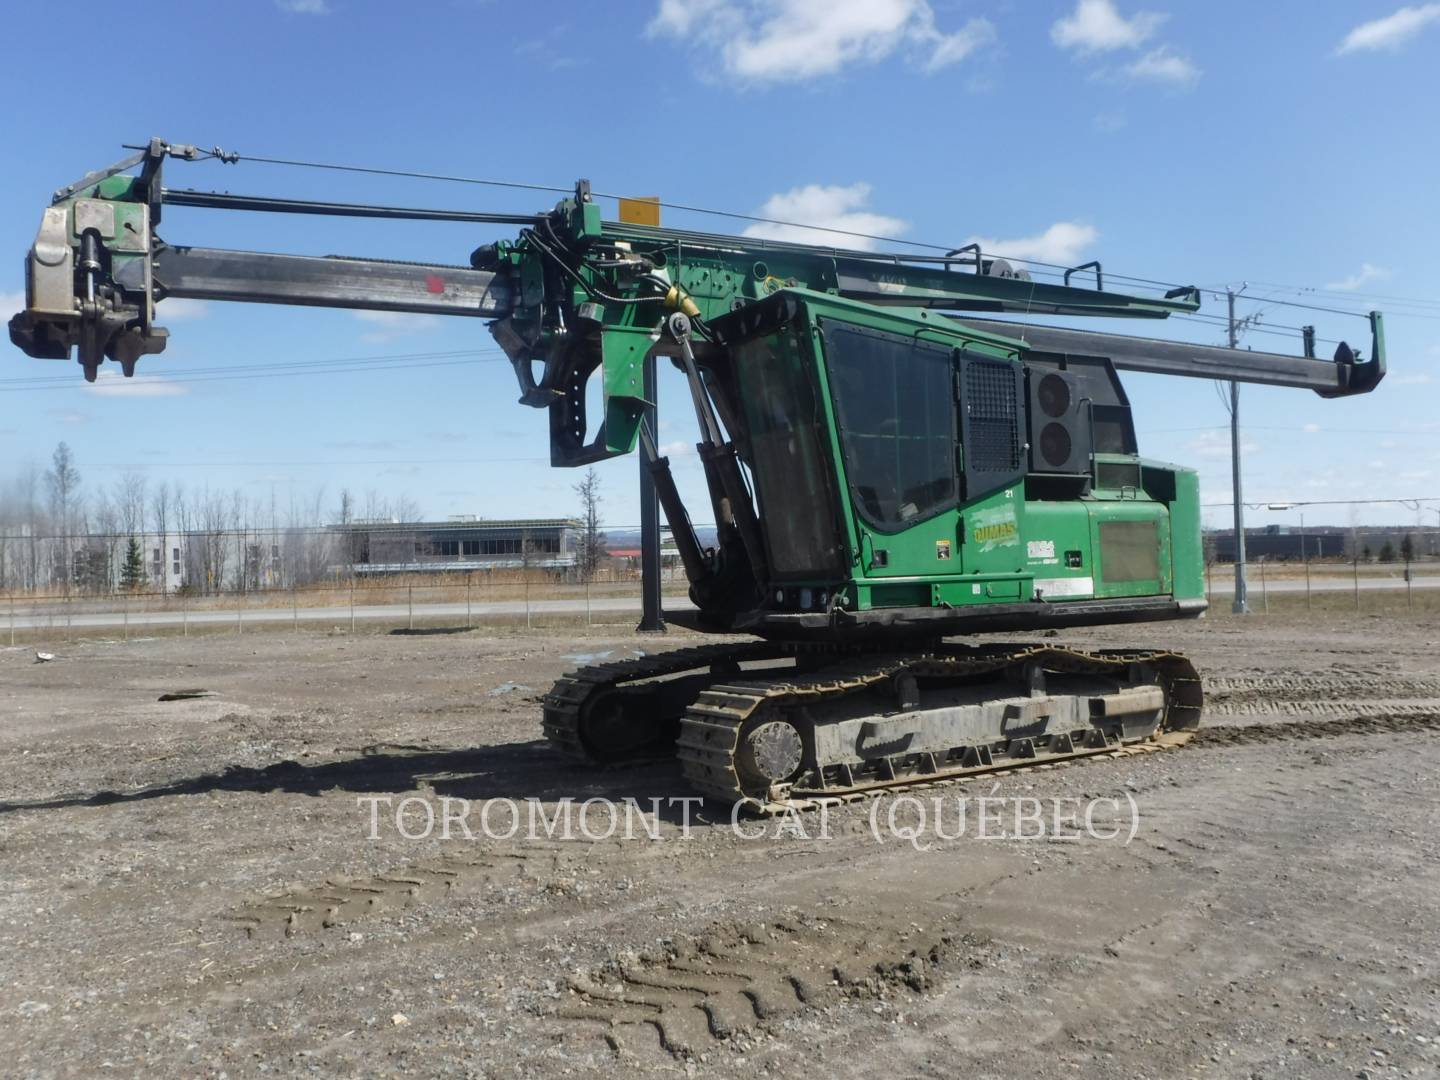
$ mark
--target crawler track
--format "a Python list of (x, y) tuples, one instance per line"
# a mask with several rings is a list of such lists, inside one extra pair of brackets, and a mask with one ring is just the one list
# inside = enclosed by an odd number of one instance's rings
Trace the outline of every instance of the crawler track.
[[(570, 756), (591, 764), (619, 763), (677, 755), (687, 780), (699, 793), (724, 802), (745, 801), (754, 812), (775, 812), (858, 798), (890, 790), (958, 781), (972, 775), (1062, 763), (1067, 760), (1167, 748), (1198, 726), (1203, 696), (1198, 676), (1186, 658), (1170, 652), (1119, 650), (1088, 652), (1036, 645), (944, 646), (903, 654), (855, 653), (850, 656), (796, 652), (780, 643), (707, 646), (581, 669), (561, 679), (546, 697), (544, 726), (548, 740)], [(1073, 742), (1068, 736), (985, 740), (979, 745), (957, 745), (942, 753), (888, 753), (854, 772), (847, 767), (839, 781), (816, 768), (820, 783), (758, 786), (737, 761), (742, 735), (770, 711), (801, 707), (824, 720), (829, 709), (907, 677), (940, 684), (993, 680), (999, 688), (1018, 670), (1028, 667), (1062, 675), (1120, 677), (1142, 670), (1164, 691), (1166, 704), (1159, 723), (1120, 735), (1090, 731), (1086, 740)], [(797, 667), (773, 672), (741, 670), (742, 663), (783, 658), (796, 655)]]
[(560, 678), (544, 699), (543, 728), (548, 742), (567, 756), (587, 764), (620, 764), (669, 755), (668, 740), (673, 737), (673, 726), (692, 697), (682, 685), (667, 693), (661, 680), (689, 674), (704, 676), (723, 671), (738, 671), (740, 663), (786, 656), (784, 648), (764, 642), (699, 646), (628, 660), (585, 666)]
[[(1202, 703), (1199, 678), (1189, 661), (1175, 653), (1122, 650), (1090, 652), (1039, 646), (996, 646), (981, 649), (945, 648), (923, 657), (862, 657), (804, 678), (723, 684), (704, 692), (683, 719), (677, 753), (688, 781), (701, 793), (724, 802), (745, 801), (760, 813), (809, 808), (824, 802), (846, 801), (891, 790), (955, 782), (974, 775), (1063, 763), (1073, 759), (1178, 746), (1199, 723)], [(1022, 665), (1034, 665), (1048, 672), (1088, 675), (1118, 675), (1141, 665), (1155, 670), (1169, 703), (1160, 727), (1137, 738), (1070, 746), (1069, 740), (1040, 749), (1021, 738), (1001, 747), (956, 747), (946, 754), (901, 754), (877, 760), (872, 774), (821, 786), (787, 786), (758, 789), (743, 775), (736, 756), (742, 733), (769, 709), (800, 708), (823, 714), (826, 707), (852, 695), (884, 686), (903, 674), (929, 680), (996, 678)]]

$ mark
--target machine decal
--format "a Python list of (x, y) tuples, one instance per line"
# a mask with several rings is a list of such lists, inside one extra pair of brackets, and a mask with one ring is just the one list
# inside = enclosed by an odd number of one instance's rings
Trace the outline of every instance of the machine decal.
[(972, 537), (982, 553), (998, 548), (1019, 545), (1018, 523), (1013, 505), (1008, 505), (979, 510), (973, 515), (973, 528)]
[(1090, 597), (1094, 595), (1094, 581), (1092, 577), (1072, 577), (1068, 578), (1057, 578), (1035, 579), (1033, 583), (1034, 594), (1038, 597), (1050, 598), (1067, 597)]
[(1048, 560), (1055, 561), (1055, 545), (1053, 540), (1032, 540), (1027, 542), (1027, 558), (1033, 561)]

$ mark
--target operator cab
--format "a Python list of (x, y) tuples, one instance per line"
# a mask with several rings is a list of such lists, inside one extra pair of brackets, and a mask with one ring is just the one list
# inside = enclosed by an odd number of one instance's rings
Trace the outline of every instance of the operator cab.
[[(763, 575), (757, 573), (751, 612), (737, 611), (734, 628), (780, 635), (850, 623), (873, 630), (948, 632), (981, 619), (1029, 624), (1057, 603), (1098, 600), (1158, 601), (1174, 618), (1170, 509), (1177, 497), (1174, 471), (1138, 459), (1129, 406), (1114, 372), (1104, 360), (1024, 353), (1018, 343), (923, 310), (873, 307), (809, 290), (787, 289), (708, 324), (722, 350), (708, 355), (709, 386), (733, 425), (732, 440), (753, 492)], [(727, 508), (716, 503), (723, 547)]]

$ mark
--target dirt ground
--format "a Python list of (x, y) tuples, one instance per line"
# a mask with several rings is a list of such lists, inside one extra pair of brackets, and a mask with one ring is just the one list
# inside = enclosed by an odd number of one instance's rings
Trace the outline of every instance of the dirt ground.
[[(1206, 675), (1210, 732), (1182, 749), (1006, 775), (924, 796), (1092, 800), (1133, 808), (1134, 839), (978, 838), (900, 840), (870, 827), (885, 803), (858, 803), (795, 823), (742, 821), (762, 838), (741, 838), (715, 809), (684, 818), (670, 803), (634, 838), (405, 839), (377, 796), (495, 800), (617, 798), (685, 795), (671, 763), (593, 773), (555, 759), (538, 740), (540, 695), (557, 675), (592, 656), (695, 643), (599, 632), (409, 636), (271, 632), (228, 637), (75, 643), (37, 664), (33, 647), (0, 651), (0, 1072), (8, 1076), (564, 1076), (1371, 1077), (1440, 1075), (1440, 617), (1282, 616), (1066, 633), (1065, 643), (1178, 647)], [(160, 704), (160, 693), (193, 686), (218, 696)]]

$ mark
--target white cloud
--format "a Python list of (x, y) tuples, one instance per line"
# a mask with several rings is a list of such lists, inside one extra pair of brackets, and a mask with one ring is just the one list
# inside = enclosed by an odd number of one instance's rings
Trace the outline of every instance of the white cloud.
[(325, 15), (330, 13), (332, 9), (328, 5), (327, 0), (275, 0), (276, 7), (285, 13), (308, 15)]
[(1188, 58), (1173, 51), (1169, 45), (1161, 45), (1123, 68), (1121, 73), (1131, 80), (1167, 83), (1178, 86), (1188, 86), (1197, 81), (1202, 71)]
[(658, 449), (661, 456), (669, 458), (683, 458), (696, 455), (695, 444), (684, 440), (678, 440), (663, 444)]
[(1303, 431), (1307, 433), (1317, 433), (1322, 430), (1320, 425), (1315, 423), (1308, 423), (1303, 426)]
[(205, 301), (180, 298), (170, 298), (157, 302), (156, 318), (171, 322), (185, 321), (206, 318), (209, 313), (209, 304)]
[(878, 241), (843, 233), (861, 233), (873, 236), (897, 236), (909, 227), (903, 220), (874, 212), (866, 208), (872, 191), (869, 184), (861, 182), (846, 186), (810, 184), (773, 195), (762, 206), (758, 215), (791, 224), (753, 224), (744, 229), (744, 235), (758, 238), (873, 251)]
[(1387, 279), (1390, 275), (1390, 270), (1364, 262), (1357, 272), (1340, 281), (1331, 283), (1324, 286), (1325, 290), (1342, 291), (1352, 291), (1357, 290), (1372, 281)]
[(1432, 377), (1428, 374), (1421, 373), (1411, 375), (1399, 376), (1394, 380), (1397, 385), (1429, 385), (1432, 381)]
[(439, 317), (432, 314), (376, 310), (358, 310), (353, 313), (358, 320), (390, 327), (416, 328), (438, 324)]
[(1085, 251), (1099, 239), (1099, 231), (1092, 226), (1076, 222), (1059, 222), (1050, 226), (1042, 233), (1027, 237), (1006, 240), (973, 237), (967, 242), (980, 244), (983, 254), (1021, 260), (1025, 259), (1070, 266), (1083, 262)]
[(656, 14), (645, 29), (648, 37), (674, 37), (717, 53), (726, 73), (747, 82), (798, 82), (835, 73), (850, 65), (877, 63), (904, 48), (927, 74), (957, 63), (996, 38), (990, 21), (974, 17), (954, 32), (940, 31), (928, 0), (660, 0)]
[(181, 396), (189, 393), (188, 388), (174, 381), (158, 376), (137, 375), (127, 379), (118, 371), (107, 369), (99, 372), (95, 382), (84, 384), (85, 392), (96, 395), (110, 397), (162, 397)]
[(730, 0), (660, 0), (658, 10), (646, 28), (647, 36), (665, 36), (686, 37), (702, 31), (707, 22), (728, 21), (732, 16)]
[(440, 324), (440, 317), (432, 314), (382, 311), (357, 310), (352, 313), (357, 320), (373, 325), (377, 328), (361, 335), (361, 341), (374, 344), (388, 343), (412, 334), (431, 331)]
[(1440, 3), (1427, 3), (1422, 5), (1404, 7), (1385, 17), (1358, 25), (1348, 33), (1336, 50), (1337, 55), (1360, 51), (1394, 50), (1399, 48), (1430, 24), (1440, 21)]
[(1138, 47), (1151, 38), (1167, 16), (1163, 14), (1142, 11), (1127, 19), (1121, 15), (1111, 0), (1078, 0), (1075, 12), (1058, 20), (1051, 26), (1051, 39), (1058, 47), (1085, 53)]
[(25, 293), (21, 291), (0, 293), (0, 321), (7, 321), (11, 316), (24, 310), (26, 303)]

